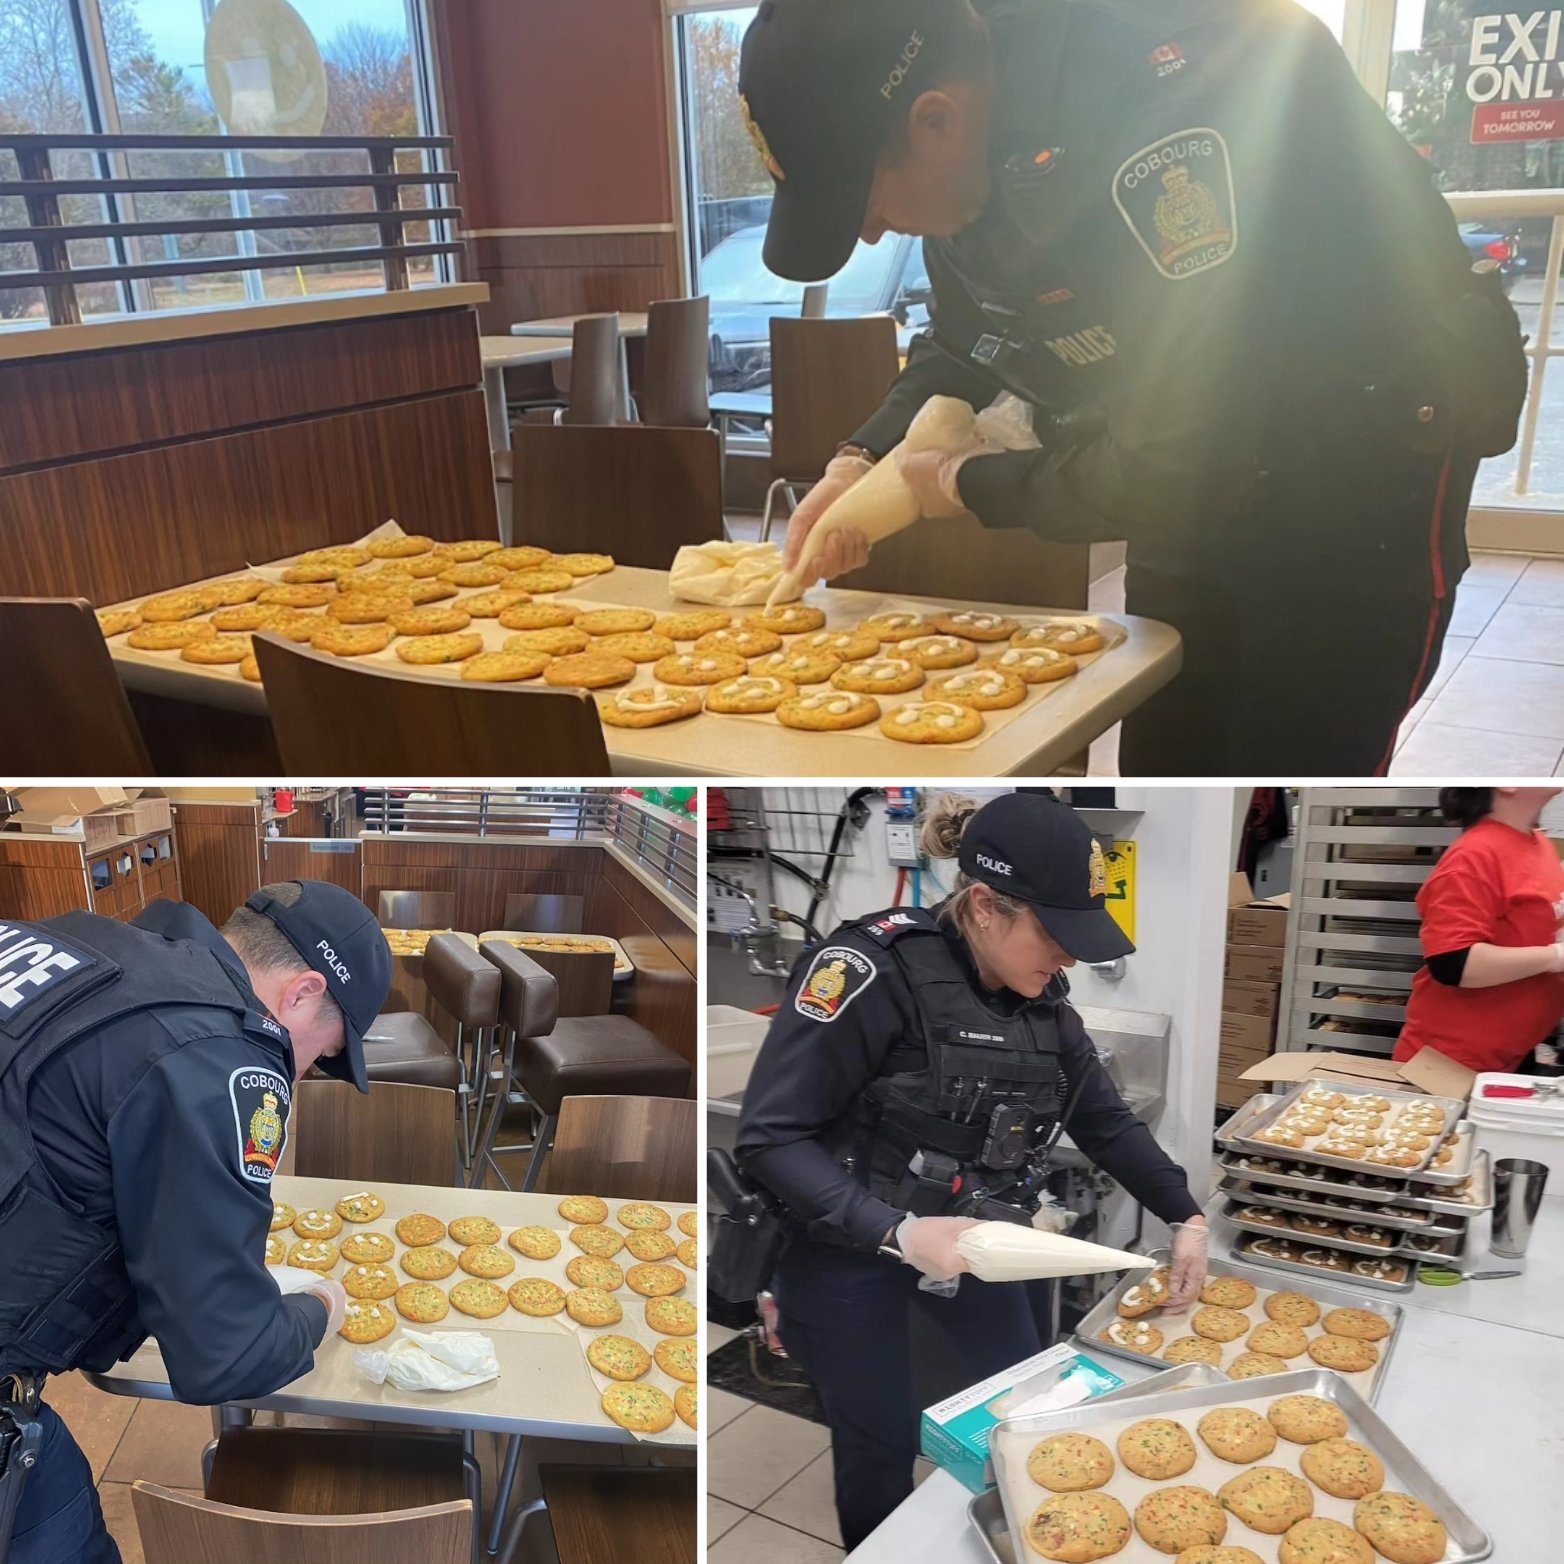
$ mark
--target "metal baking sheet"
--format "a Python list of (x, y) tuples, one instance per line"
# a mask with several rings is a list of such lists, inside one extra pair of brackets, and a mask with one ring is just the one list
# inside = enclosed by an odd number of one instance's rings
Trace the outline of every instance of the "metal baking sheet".
[[(991, 1488), (968, 1504), (969, 1521), (985, 1554), (997, 1564), (1018, 1564), (1004, 1512), (1003, 1502), (997, 1489)], [(1221, 1373), (1208, 1365), (1195, 1363), (1172, 1367), (1148, 1379), (1129, 1384), (1094, 1399), (1094, 1405), (1127, 1401), (1139, 1396), (1198, 1386), (1222, 1385), (1229, 1382)]]
[[(1208, 1264), (1209, 1277), (1236, 1277), (1254, 1284), (1260, 1295), (1246, 1312), (1258, 1323), (1262, 1319), (1264, 1298), (1277, 1291), (1294, 1291), (1307, 1295), (1324, 1309), (1355, 1308), (1373, 1312), (1391, 1323), (1392, 1333), (1383, 1343), (1378, 1362), (1369, 1370), (1349, 1376), (1365, 1399), (1375, 1401), (1400, 1337), (1404, 1314), (1402, 1306), (1348, 1291), (1347, 1283), (1335, 1286), (1320, 1282), (1322, 1276), (1332, 1275), (1311, 1267), (1304, 1268), (1311, 1285), (1305, 1287), (1277, 1286), (1266, 1272), (1234, 1261), (1213, 1257)], [(1166, 1360), (1098, 1339), (1100, 1334), (1117, 1315), (1118, 1300), (1138, 1280), (1134, 1275), (1124, 1279), (1079, 1322), (1073, 1338), (1082, 1350), (1114, 1355), (1165, 1370)], [(1150, 1256), (1160, 1264), (1168, 1263), (1169, 1251), (1156, 1249)], [(1246, 1348), (1240, 1342), (1220, 1344), (1224, 1349), (1233, 1348), (1235, 1356)]]
[(1258, 1093), (1231, 1115), (1213, 1134), (1218, 1147), (1229, 1148), (1252, 1127), (1258, 1127), (1257, 1122), (1262, 1115), (1282, 1101), (1281, 1094)]
[[(1325, 1271), (1320, 1267), (1254, 1252), (1249, 1246), (1262, 1235), (1246, 1233), (1234, 1248), (1234, 1252), (1255, 1266), (1288, 1274), (1313, 1278), (1321, 1274), (1342, 1276), (1356, 1285), (1377, 1291), (1401, 1294), (1410, 1292), (1414, 1286), (1416, 1266), (1414, 1262), (1400, 1261), (1407, 1273), (1404, 1282), (1391, 1282), (1356, 1274)], [(1331, 1247), (1321, 1241), (1308, 1245), (1311, 1249)]]
[[(1328, 1204), (1324, 1198), (1312, 1200), (1287, 1188), (1270, 1188), (1258, 1174), (1252, 1179), (1231, 1174), (1218, 1185), (1221, 1192), (1248, 1203), (1269, 1205), (1282, 1209), (1342, 1222), (1362, 1220), (1400, 1231), (1427, 1232), (1434, 1224), (1433, 1213), (1401, 1209), (1388, 1204), (1367, 1210), (1346, 1211)], [(1360, 1207), (1369, 1204), (1359, 1201)]]
[(1369, 1258), (1417, 1258), (1419, 1253), (1401, 1248), (1402, 1234), (1394, 1233), (1390, 1245), (1377, 1245), (1359, 1240), (1308, 1233), (1254, 1221), (1239, 1214), (1244, 1203), (1229, 1196), (1228, 1204), (1222, 1215), (1238, 1229), (1261, 1236), (1281, 1236), (1308, 1246), (1327, 1248)]
[[(1124, 1428), (1144, 1417), (1190, 1418), (1191, 1424), (1207, 1411), (1220, 1406), (1242, 1406), (1262, 1414), (1274, 1400), (1289, 1394), (1309, 1394), (1335, 1403), (1349, 1421), (1349, 1435), (1375, 1452), (1386, 1467), (1386, 1489), (1408, 1493), (1433, 1508), (1447, 1529), (1448, 1545), (1442, 1564), (1474, 1564), (1493, 1555), (1492, 1539), (1420, 1462), (1401, 1439), (1342, 1377), (1324, 1369), (1311, 1369), (1232, 1384), (1182, 1389), (1137, 1398), (1133, 1403), (1116, 1407), (1093, 1402), (1048, 1414), (1006, 1420), (993, 1428), (991, 1446), (997, 1482), (1014, 1550), (1019, 1550), (1025, 1521), (1049, 1495), (1028, 1477), (1025, 1460), (1038, 1439), (1069, 1432), (1090, 1433), (1112, 1446)], [(1183, 1481), (1214, 1491), (1242, 1468), (1220, 1461), (1200, 1446), (1201, 1458)], [(1130, 1510), (1158, 1483), (1132, 1475), (1120, 1466), (1106, 1488)], [(1264, 1557), (1273, 1557), (1277, 1538), (1255, 1534), (1231, 1515), (1224, 1545), (1264, 1549)], [(1310, 1484), (1315, 1514), (1351, 1525), (1353, 1501), (1336, 1499)], [(1155, 1552), (1135, 1533), (1115, 1558), (1117, 1564), (1167, 1564), (1167, 1555)], [(1266, 1461), (1302, 1475), (1299, 1461), (1305, 1447), (1282, 1441)]]
[[(1279, 1149), (1290, 1154), (1292, 1159), (1353, 1172), (1378, 1171), (1361, 1160), (1333, 1156), (1308, 1148), (1277, 1148), (1254, 1138), (1257, 1132), (1265, 1130), (1299, 1101), (1306, 1092), (1322, 1087), (1347, 1097), (1379, 1097), (1390, 1102), (1392, 1108), (1405, 1108), (1420, 1102), (1432, 1102), (1445, 1110), (1447, 1125), (1459, 1125), (1466, 1105), (1460, 1100), (1428, 1094), (1403, 1092), (1366, 1086), (1360, 1087), (1337, 1081), (1306, 1080), (1298, 1083), (1286, 1094), (1246, 1122), (1241, 1133), (1231, 1137), (1233, 1144), (1263, 1156)], [(1438, 1145), (1438, 1141), (1431, 1143), (1418, 1167), (1399, 1170), (1405, 1178), (1427, 1178), (1426, 1169)], [(1440, 1175), (1435, 1181), (1446, 1182), (1445, 1177)]]
[(1402, 1204), (1448, 1216), (1466, 1217), (1491, 1210), (1494, 1202), (1491, 1159), (1487, 1150), (1478, 1152), (1474, 1158), (1472, 1177), (1473, 1183), (1471, 1200), (1459, 1200), (1437, 1192), (1421, 1193), (1415, 1189), (1402, 1199)]
[[(1302, 1164), (1289, 1164), (1289, 1171), (1280, 1173), (1255, 1167), (1251, 1154), (1230, 1151), (1220, 1159), (1220, 1165), (1228, 1173), (1249, 1181), (1276, 1185), (1280, 1188), (1318, 1195), (1338, 1195), (1374, 1204), (1389, 1203), (1406, 1203), (1405, 1197), (1408, 1186), (1404, 1180), (1388, 1181), (1388, 1187), (1377, 1187), (1338, 1181), (1327, 1176), (1329, 1169), (1315, 1169), (1310, 1174)], [(1287, 1159), (1266, 1158), (1265, 1160), (1287, 1162)], [(1361, 1173), (1357, 1177), (1378, 1177)]]
[(1459, 1138), (1455, 1156), (1446, 1170), (1438, 1171), (1428, 1169), (1412, 1175), (1410, 1180), (1414, 1184), (1424, 1184), (1440, 1188), (1460, 1185), (1470, 1175), (1476, 1146), (1475, 1127), (1470, 1121), (1462, 1120), (1456, 1124), (1455, 1131)]

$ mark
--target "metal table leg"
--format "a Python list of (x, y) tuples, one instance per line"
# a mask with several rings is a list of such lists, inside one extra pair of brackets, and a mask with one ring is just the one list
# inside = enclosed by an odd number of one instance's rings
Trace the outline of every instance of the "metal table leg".
[(502, 1471), (495, 1498), (494, 1512), (488, 1539), (488, 1551), (490, 1555), (499, 1554), (506, 1515), (519, 1469), (523, 1443), (521, 1435), (509, 1435)]

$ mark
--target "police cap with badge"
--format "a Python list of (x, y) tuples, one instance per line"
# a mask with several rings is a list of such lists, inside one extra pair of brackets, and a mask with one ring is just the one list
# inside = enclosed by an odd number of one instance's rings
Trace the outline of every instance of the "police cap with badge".
[(764, 251), (765, 264), (773, 273), (793, 281), (817, 282), (835, 275), (850, 258), (864, 224), (879, 156), (919, 95), (935, 84), (929, 64), (942, 55), (941, 42), (966, 25), (952, 0), (765, 0), (745, 37), (740, 70), (741, 103), (747, 128), (776, 186)]

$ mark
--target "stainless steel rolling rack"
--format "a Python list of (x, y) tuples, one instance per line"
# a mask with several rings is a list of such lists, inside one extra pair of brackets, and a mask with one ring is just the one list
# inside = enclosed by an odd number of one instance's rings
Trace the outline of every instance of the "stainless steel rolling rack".
[[(752, 971), (781, 975), (788, 969), (781, 950), (782, 922), (801, 928), (806, 940), (820, 937), (815, 921), (838, 863), (855, 856), (857, 835), (869, 815), (861, 794), (828, 788), (796, 787), (757, 788), (723, 787), (709, 794), (708, 928), (742, 943), (750, 957)], [(779, 872), (809, 891), (809, 904), (802, 915), (781, 907), (777, 893)]]
[(1292, 908), (1284, 959), (1283, 1012), (1277, 1047), (1284, 1051), (1331, 1050), (1389, 1056), (1405, 1017), (1412, 980), (1422, 961), (1416, 895), (1458, 830), (1442, 821), (1435, 788), (1322, 788), (1301, 792), (1291, 888)]

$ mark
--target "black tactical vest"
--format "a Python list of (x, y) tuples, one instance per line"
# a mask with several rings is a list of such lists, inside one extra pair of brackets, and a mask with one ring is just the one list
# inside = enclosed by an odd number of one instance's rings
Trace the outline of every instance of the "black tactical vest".
[(981, 1163), (996, 1110), (1031, 1110), (1030, 1144), (1040, 1147), (1059, 1118), (1061, 1103), (1061, 1049), (1054, 992), (1008, 1016), (990, 1007), (949, 944), (937, 919), (925, 911), (878, 913), (853, 924), (886, 950), (906, 983), (916, 1007), (921, 1035), (895, 1041), (878, 1076), (860, 1098), (858, 1151), (873, 1195), (894, 1204), (912, 1158), (918, 1152), (939, 1152), (961, 1165), (965, 1183), (993, 1181)]
[(148, 961), (150, 935), (108, 919), (77, 913), (38, 924), (0, 923), (0, 1378), (13, 1372), (56, 1373), (80, 1367), (103, 1372), (146, 1338), (115, 1232), (86, 1218), (60, 1194), (39, 1160), (27, 1121), (27, 1092), (33, 1074), (49, 1059), (88, 1033), (139, 1012), (194, 1005), (234, 1011), (236, 1032), (245, 1025), (247, 1005), (215, 954), (183, 947), (177, 961)]

